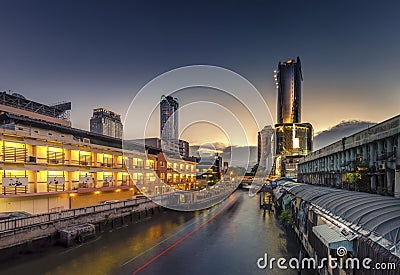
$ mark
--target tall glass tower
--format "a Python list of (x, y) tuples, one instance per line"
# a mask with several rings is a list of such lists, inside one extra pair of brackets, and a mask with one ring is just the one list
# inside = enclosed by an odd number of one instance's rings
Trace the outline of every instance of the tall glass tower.
[(162, 95), (160, 103), (160, 134), (161, 140), (169, 143), (173, 142), (177, 142), (179, 138), (178, 127), (178, 113), (177, 111), (179, 107), (179, 103), (177, 98), (174, 98), (170, 96), (166, 96)]
[(291, 59), (282, 63), (279, 61), (278, 69), (274, 71), (274, 76), (276, 84), (278, 90), (277, 111), (277, 124), (288, 123), (301, 123), (301, 88), (303, 79), (302, 74), (300, 58), (298, 56), (296, 60)]

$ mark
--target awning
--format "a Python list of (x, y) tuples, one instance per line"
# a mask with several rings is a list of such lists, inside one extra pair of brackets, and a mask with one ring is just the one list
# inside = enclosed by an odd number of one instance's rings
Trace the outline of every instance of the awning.
[(332, 228), (327, 224), (322, 224), (324, 225), (314, 226), (312, 229), (313, 233), (318, 237), (325, 246), (331, 249), (336, 249), (340, 247), (344, 247), (348, 251), (352, 252), (353, 250), (353, 245), (352, 241), (349, 240), (342, 234), (339, 231)]
[(288, 205), (290, 203), (291, 199), (292, 198), (290, 194), (287, 194), (283, 199), (283, 201), (284, 205)]
[(294, 183), (290, 186), (284, 187), (288, 192), (312, 204), (334, 218), (340, 217), (342, 223), (346, 224), (360, 233), (366, 235), (370, 238), (376, 235), (378, 239), (372, 239), (384, 246), (393, 246), (400, 243), (400, 201), (398, 198), (345, 190), (319, 186), (308, 184)]
[(277, 189), (276, 188), (273, 192), (276, 198), (276, 200), (279, 200), (284, 193), (280, 191), (284, 191), (283, 190)]

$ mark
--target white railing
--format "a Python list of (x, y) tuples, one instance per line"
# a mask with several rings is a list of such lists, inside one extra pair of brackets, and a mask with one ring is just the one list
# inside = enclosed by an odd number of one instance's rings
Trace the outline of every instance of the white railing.
[(39, 214), (27, 217), (9, 219), (0, 221), (0, 233), (2, 232), (14, 230), (19, 229), (26, 227), (45, 224), (50, 222), (57, 221), (65, 219), (74, 219), (78, 217), (90, 214), (102, 212), (120, 208), (132, 206), (161, 199), (160, 196), (155, 196), (150, 199), (146, 198), (137, 198), (135, 199), (117, 202), (112, 202), (104, 204), (97, 205), (80, 208), (65, 210), (59, 212)]

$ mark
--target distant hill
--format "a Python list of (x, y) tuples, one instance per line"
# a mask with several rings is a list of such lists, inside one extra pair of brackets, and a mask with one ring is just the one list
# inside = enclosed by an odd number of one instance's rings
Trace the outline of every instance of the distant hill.
[(313, 149), (314, 151), (340, 140), (344, 137), (352, 135), (358, 132), (366, 129), (376, 124), (372, 122), (366, 121), (351, 120), (349, 121), (343, 121), (327, 130), (322, 131), (316, 134), (314, 138)]

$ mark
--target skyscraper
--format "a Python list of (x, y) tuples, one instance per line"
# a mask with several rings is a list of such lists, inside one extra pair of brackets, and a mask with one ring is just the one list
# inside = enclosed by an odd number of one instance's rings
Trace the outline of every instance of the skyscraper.
[(160, 103), (160, 135), (162, 142), (166, 142), (169, 150), (175, 149), (174, 145), (178, 146), (179, 138), (178, 127), (178, 113), (177, 111), (179, 107), (179, 103), (177, 98), (174, 98), (170, 96), (166, 96), (162, 95)]
[(274, 76), (277, 88), (278, 88), (277, 113), (277, 124), (288, 123), (297, 123), (301, 122), (301, 88), (303, 79), (302, 74), (300, 58), (297, 57), (296, 61), (291, 59), (284, 62), (283, 63), (279, 62), (278, 69), (274, 71)]
[(300, 59), (298, 56), (295, 61), (291, 59), (284, 62), (279, 62), (277, 70), (274, 71), (274, 76), (278, 92), (277, 109), (277, 123), (275, 126), (275, 151), (276, 155), (275, 162), (275, 175), (297, 178), (297, 164), (300, 158), (305, 156), (312, 151), (313, 129), (311, 123), (302, 123), (301, 118), (301, 109), (302, 83), (303, 79)]
[(120, 139), (122, 139), (123, 127), (121, 120), (120, 115), (104, 108), (97, 108), (93, 110), (93, 114), (90, 120), (90, 132), (92, 132)]
[(271, 125), (267, 125), (259, 132), (258, 133), (258, 161), (259, 167), (266, 168), (270, 168), (272, 165), (272, 161), (274, 154), (274, 129)]

